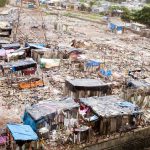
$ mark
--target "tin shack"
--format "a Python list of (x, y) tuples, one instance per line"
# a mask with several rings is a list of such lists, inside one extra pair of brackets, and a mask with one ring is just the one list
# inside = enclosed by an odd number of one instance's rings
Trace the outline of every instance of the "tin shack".
[(126, 88), (124, 90), (124, 97), (132, 102), (136, 104), (140, 107), (145, 108), (150, 108), (150, 100), (149, 102), (150, 98), (150, 80), (148, 79), (142, 80), (130, 79), (132, 80), (128, 80), (126, 83)]
[(0, 24), (0, 37), (9, 37), (10, 36), (12, 31), (12, 27), (10, 23), (8, 22), (1, 21)]
[(138, 107), (130, 102), (128, 102), (121, 98), (115, 95), (112, 95), (110, 96), (96, 97), (80, 98), (80, 114), (84, 120), (88, 121), (91, 125), (93, 129), (95, 132), (100, 134), (101, 135), (109, 135), (113, 133), (120, 132), (123, 127), (125, 128), (123, 129), (131, 130), (135, 128), (139, 125), (139, 117), (140, 119), (142, 113), (140, 111)]
[(68, 126), (75, 123), (73, 122), (77, 122), (78, 114), (78, 107), (79, 107), (78, 103), (74, 102), (71, 98), (69, 98), (59, 101), (58, 100), (52, 101), (45, 100), (33, 105), (32, 106), (25, 109), (25, 114), (24, 112), (23, 120), (24, 124), (29, 125), (31, 126), (34, 131), (38, 132), (41, 128), (46, 127), (48, 130), (49, 131), (60, 129), (64, 127), (66, 128), (70, 127)]
[[(8, 139), (7, 144), (8, 142), (7, 147), (7, 149), (30, 149), (32, 147), (31, 142), (36, 141), (38, 140), (38, 136), (37, 135), (32, 129), (29, 125), (17, 124), (7, 124), (7, 131)], [(34, 148), (36, 148), (35, 146)]]
[(105, 83), (102, 81), (98, 79), (94, 79), (84, 78), (83, 79), (79, 79), (67, 80), (65, 82), (65, 95), (72, 97), (76, 99), (83, 97), (98, 96), (111, 95), (112, 89), (112, 84), (110, 83)]
[[(37, 65), (37, 63), (31, 59), (27, 59), (23, 60), (19, 60), (15, 62), (11, 62), (5, 63), (0, 65), (0, 68), (4, 76), (9, 74), (12, 75), (12, 73), (21, 72), (21, 73), (28, 72), (28, 69), (32, 69), (35, 71), (33, 72), (35, 72)], [(29, 71), (30, 72), (32, 70)]]

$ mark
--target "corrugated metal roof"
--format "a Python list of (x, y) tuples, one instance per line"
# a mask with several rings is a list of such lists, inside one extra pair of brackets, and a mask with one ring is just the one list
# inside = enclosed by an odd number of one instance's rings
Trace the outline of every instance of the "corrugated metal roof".
[(56, 101), (51, 101), (45, 100), (47, 101), (42, 101), (28, 108), (26, 108), (26, 112), (29, 113), (34, 120), (39, 120), (43, 117), (47, 116), (51, 114), (56, 113), (62, 110), (66, 110), (70, 109), (69, 110), (73, 108), (79, 107), (79, 104), (75, 102), (74, 101), (73, 99), (69, 98), (66, 99), (61, 101), (55, 100)]
[(97, 97), (81, 98), (80, 101), (86, 105), (91, 107), (94, 112), (98, 115), (103, 117), (107, 117), (116, 116), (132, 114), (137, 112), (138, 107), (133, 104), (122, 99), (115, 95), (110, 95), (112, 96)]
[(71, 80), (67, 79), (69, 80), (65, 80), (74, 86), (89, 87), (97, 87), (106, 85), (107, 84), (102, 81), (98, 79), (93, 79), (86, 78), (82, 79), (75, 79)]

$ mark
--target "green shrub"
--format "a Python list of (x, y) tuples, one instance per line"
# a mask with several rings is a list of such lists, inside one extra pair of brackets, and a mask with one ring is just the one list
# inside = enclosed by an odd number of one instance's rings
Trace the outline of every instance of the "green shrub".
[(150, 6), (146, 6), (144, 7), (140, 10), (136, 11), (133, 13), (134, 19), (133, 20), (147, 25), (150, 26)]
[(4, 7), (7, 2), (7, 0), (0, 0), (0, 7)]

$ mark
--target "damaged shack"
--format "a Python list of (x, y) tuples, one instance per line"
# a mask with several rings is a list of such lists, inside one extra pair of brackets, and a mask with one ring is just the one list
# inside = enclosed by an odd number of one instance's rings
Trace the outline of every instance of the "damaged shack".
[(9, 37), (10, 36), (12, 31), (12, 27), (10, 23), (8, 22), (1, 21), (0, 24), (0, 37)]
[(110, 96), (96, 97), (81, 98), (75, 100), (71, 98), (67, 98), (60, 100), (50, 101), (46, 100), (33, 105), (26, 108), (24, 114), (23, 119), (23, 123), (32, 127), (32, 128), (39, 136), (49, 140), (51, 144), (57, 141), (57, 145), (61, 140), (64, 144), (68, 139), (72, 143), (81, 143), (85, 142), (90, 141), (91, 136), (97, 134), (101, 136), (110, 135), (114, 133), (123, 132), (129, 131), (135, 129), (140, 124), (140, 120), (142, 113), (139, 108), (135, 105), (122, 99), (115, 95)]
[(7, 141), (7, 148), (5, 149), (30, 149), (32, 147), (32, 143), (30, 142), (36, 141), (38, 140), (38, 136), (37, 135), (32, 129), (29, 125), (17, 124), (7, 124), (7, 136), (8, 134)]
[(93, 72), (97, 71), (98, 70), (100, 69), (98, 68), (103, 68), (104, 64), (105, 63), (101, 62), (98, 60), (90, 59), (92, 60), (89, 60), (85, 61), (84, 66), (84, 71)]
[[(8, 62), (12, 61), (16, 61), (21, 59), (25, 59), (26, 57), (25, 51), (23, 50), (18, 50), (14, 51), (10, 53), (9, 53), (6, 55), (7, 59)], [(8, 50), (7, 49), (7, 51), (8, 51)]]
[(28, 72), (30, 73), (32, 71), (27, 69), (33, 69), (35, 73), (36, 66), (37, 68), (37, 63), (31, 59), (27, 59), (25, 60), (20, 60), (15, 62), (11, 62), (5, 63), (0, 65), (1, 70), (3, 74), (3, 76), (8, 75), (8, 73), (12, 73), (10, 75), (13, 73), (20, 71), (19, 72), (21, 71), (21, 73)]
[(60, 101), (54, 100), (56, 101), (42, 101), (30, 107), (26, 108), (23, 119), (24, 124), (30, 125), (31, 126), (33, 130), (37, 132), (39, 136), (49, 140), (50, 143), (53, 144), (55, 143), (60, 144), (60, 140), (63, 144), (64, 143), (68, 141), (72, 143), (76, 143), (85, 142), (89, 140), (87, 135), (89, 135), (89, 128), (87, 125), (80, 123), (79, 116), (79, 104), (75, 102), (72, 98), (68, 98)]
[(6, 44), (1, 44), (1, 48), (6, 49), (4, 50), (15, 49), (19, 49), (20, 48), (20, 44), (18, 43), (10, 43)]
[(150, 82), (148, 81), (149, 79), (145, 80), (128, 80), (126, 84), (126, 88), (124, 90), (124, 97), (129, 100), (138, 105), (139, 107), (144, 108), (149, 108), (150, 106), (150, 101), (149, 103), (150, 97)]
[(105, 83), (102, 81), (98, 79), (92, 79), (86, 78), (88, 79), (84, 78), (86, 79), (80, 79), (66, 80), (65, 83), (66, 87), (65, 85), (65, 95), (70, 96), (76, 99), (83, 97), (99, 96), (110, 95), (111, 95), (112, 89), (112, 84), (110, 83)]
[(109, 135), (115, 132), (119, 132), (123, 129), (131, 130), (135, 128), (139, 125), (139, 120), (142, 114), (139, 110), (139, 108), (135, 105), (122, 99), (115, 95), (110, 95), (112, 96), (95, 97), (83, 98), (80, 99), (80, 114), (84, 120), (88, 122), (90, 126), (92, 126), (95, 132), (99, 133), (101, 135)]
[(70, 98), (60, 101), (54, 100), (56, 101), (42, 101), (30, 107), (26, 108), (23, 118), (24, 125), (25, 124), (30, 125), (34, 131), (35, 131), (39, 132), (41, 128), (46, 127), (48, 131), (50, 131), (63, 128), (68, 128), (76, 122), (77, 122), (78, 114), (78, 107), (79, 107), (78, 103), (75, 102), (71, 99)]
[(33, 59), (34, 60), (39, 63), (40, 63), (41, 58), (43, 58), (43, 57), (45, 53), (45, 52), (50, 51), (50, 49), (44, 48), (42, 49), (32, 49), (31, 52), (31, 56)]

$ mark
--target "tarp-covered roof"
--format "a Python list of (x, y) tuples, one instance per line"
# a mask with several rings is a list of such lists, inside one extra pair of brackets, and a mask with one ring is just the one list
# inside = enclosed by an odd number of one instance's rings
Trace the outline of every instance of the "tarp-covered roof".
[(102, 81), (98, 79), (91, 79), (86, 78), (82, 79), (77, 79), (69, 80), (69, 79), (65, 81), (67, 81), (74, 86), (89, 87), (95, 87), (96, 85), (96, 87), (105, 85), (107, 84)]
[(130, 80), (129, 82), (128, 80), (128, 85), (129, 87), (138, 88), (143, 88), (141, 87), (145, 88), (149, 88), (150, 90), (150, 83), (147, 82), (143, 80), (144, 81), (136, 80)]
[(81, 53), (79, 54), (83, 53), (83, 50), (82, 49), (71, 47), (73, 48), (68, 48), (67, 50), (68, 54), (73, 53), (71, 52)]
[(12, 53), (10, 52), (14, 52), (14, 49), (12, 49), (6, 50), (2, 48), (1, 50), (0, 48), (0, 56), (2, 57), (7, 56), (5, 55)]
[(13, 71), (17, 71), (29, 68), (34, 67), (36, 67), (37, 63), (32, 59), (28, 59), (24, 60), (20, 60), (15, 62), (7, 63), (6, 63), (0, 66), (5, 69), (6, 68), (8, 68), (12, 70)]
[(68, 79), (66, 80), (66, 84), (69, 88), (69, 89), (73, 91), (76, 90), (82, 90), (84, 88), (86, 90), (101, 90), (108, 89), (110, 85), (110, 84), (105, 83), (102, 81), (98, 79), (94, 79), (84, 78), (82, 79), (74, 79), (72, 80)]
[(33, 141), (38, 139), (38, 137), (36, 133), (35, 133), (29, 125), (15, 124), (7, 124), (7, 126), (11, 133), (15, 141)]
[(98, 60), (89, 60), (86, 62), (86, 66), (89, 67), (99, 66), (102, 62), (101, 62)]
[(18, 43), (12, 43), (8, 44), (1, 44), (1, 47), (5, 49), (19, 49), (20, 48), (20, 44)]
[(44, 44), (31, 43), (27, 43), (27, 46), (32, 47), (37, 49), (41, 49), (45, 48)]
[(51, 51), (53, 50), (49, 48), (43, 48), (41, 49), (32, 49), (32, 51), (42, 53), (44, 54), (44, 52)]
[(9, 44), (10, 42), (6, 40), (0, 40), (0, 44)]
[(71, 98), (67, 98), (67, 99), (60, 101), (57, 100), (53, 101), (42, 101), (37, 104), (33, 105), (30, 107), (26, 108), (26, 112), (30, 114), (30, 116), (35, 120), (39, 120), (43, 118), (41, 117), (45, 117), (54, 113), (56, 113), (62, 110), (71, 110), (73, 108), (79, 107), (79, 104), (75, 102)]
[(122, 99), (115, 95), (110, 95), (112, 96), (97, 97), (81, 98), (80, 101), (86, 105), (91, 107), (94, 112), (98, 115), (102, 117), (110, 117), (115, 116), (126, 115), (133, 114), (139, 112), (138, 109), (139, 108), (135, 105)]
[(0, 24), (0, 28), (6, 28), (11, 27), (10, 23), (6, 21), (1, 21)]

